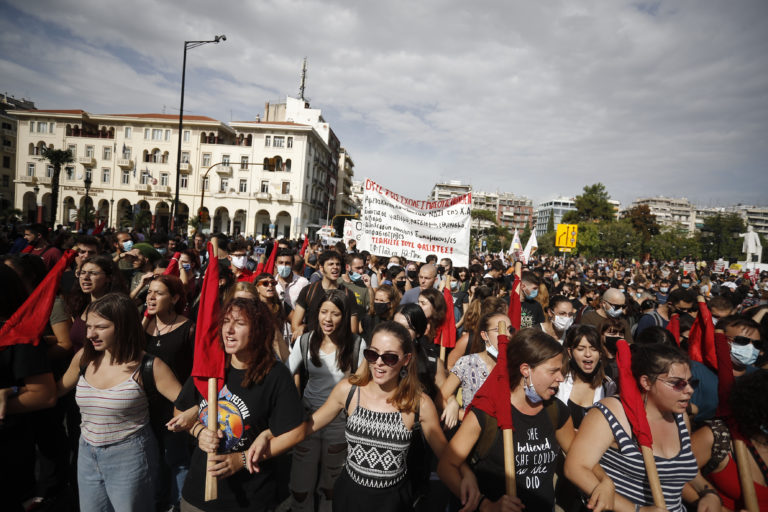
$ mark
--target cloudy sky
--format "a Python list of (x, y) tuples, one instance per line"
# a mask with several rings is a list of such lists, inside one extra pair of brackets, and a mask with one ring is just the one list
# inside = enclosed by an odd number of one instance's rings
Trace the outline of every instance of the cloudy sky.
[(641, 195), (685, 196), (702, 205), (768, 204), (768, 2), (763, 0), (585, 1), (323, 0), (200, 1), (4, 0), (0, 2), (0, 91), (34, 100), (38, 108), (81, 108), (94, 113), (178, 112), (183, 42), (226, 33), (227, 41), (188, 52), (185, 111), (226, 121), (252, 119), (263, 112), (264, 102), (297, 95), (302, 58), (308, 58), (307, 98), (320, 109), (356, 162), (356, 179), (369, 177), (403, 194), (424, 198), (436, 181), (462, 180), (479, 190), (516, 192), (538, 202), (561, 194), (576, 195), (585, 184), (603, 181), (612, 197), (626, 203)]

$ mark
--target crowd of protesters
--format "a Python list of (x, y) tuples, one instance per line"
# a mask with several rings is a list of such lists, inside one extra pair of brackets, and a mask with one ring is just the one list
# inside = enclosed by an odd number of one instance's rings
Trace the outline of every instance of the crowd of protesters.
[[(743, 510), (748, 506), (734, 445), (742, 439), (748, 447), (744, 461), (761, 511), (768, 508), (768, 272), (715, 272), (712, 262), (597, 260), (535, 255), (515, 276), (513, 255), (475, 254), (466, 268), (432, 255), (423, 262), (359, 252), (353, 242), (324, 246), (320, 241), (255, 239), (215, 234), (219, 253), (207, 251), (211, 238), (199, 233), (189, 238), (108, 230), (97, 234), (50, 233), (43, 225), (30, 225), (17, 235), (0, 238), (0, 326), (6, 323), (63, 257), (75, 253), (63, 270), (49, 318), (28, 317), (44, 330), (40, 343), (0, 344), (0, 484), (4, 510), (161, 511), (275, 510), (282, 502), (295, 511), (358, 510), (569, 511), (596, 510)], [(191, 378), (202, 284), (211, 264), (217, 266), (220, 307), (218, 335), (226, 356), (225, 384), (219, 395), (218, 431), (207, 429), (206, 402)], [(501, 357), (505, 358), (514, 427), (515, 493), (505, 488), (505, 462), (500, 423), (474, 402)], [(631, 411), (618, 395), (622, 372), (642, 395), (665, 506), (655, 506)], [(218, 478), (218, 499), (204, 500), (206, 471)], [(724, 365), (712, 348), (712, 337), (728, 342), (730, 364)], [(622, 367), (622, 339), (630, 344), (631, 367)], [(510, 307), (512, 294), (519, 294), (519, 318)]]

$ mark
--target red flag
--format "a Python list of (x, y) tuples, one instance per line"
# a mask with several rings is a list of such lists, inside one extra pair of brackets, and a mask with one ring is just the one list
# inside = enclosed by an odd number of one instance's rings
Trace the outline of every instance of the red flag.
[(274, 263), (276, 256), (278, 242), (275, 240), (272, 250), (268, 259), (266, 263), (261, 262), (257, 265), (256, 269), (253, 274), (253, 278), (258, 275), (265, 272), (272, 274), (274, 273)]
[(181, 253), (179, 252), (175, 252), (168, 266), (163, 273), (163, 275), (172, 275), (178, 277), (180, 276), (179, 264), (179, 260)]
[(0, 329), (0, 348), (18, 344), (29, 344), (38, 345), (40, 337), (48, 322), (53, 306), (54, 300), (60, 284), (61, 277), (77, 254), (73, 250), (68, 250), (51, 269), (45, 277), (20, 307)]
[(715, 345), (714, 332), (715, 327), (712, 318), (711, 313), (704, 302), (699, 302), (699, 312), (694, 323), (691, 328), (688, 340), (689, 346), (689, 358), (694, 361), (705, 363), (711, 368), (715, 370), (719, 367)]
[(300, 254), (303, 258), (308, 247), (309, 243), (308, 236), (305, 236), (302, 246), (300, 250)]
[(514, 430), (512, 418), (510, 388), (507, 364), (507, 347), (509, 340), (507, 335), (499, 333), (498, 340), (498, 356), (496, 365), (475, 395), (471, 403), (465, 407), (467, 412), (474, 407), (496, 418), (500, 429), (510, 429)]
[(92, 231), (92, 235), (96, 235), (102, 233), (102, 232), (106, 225), (106, 220), (104, 220)]
[(207, 379), (216, 377), (219, 390), (223, 387), (224, 379), (225, 353), (220, 343), (219, 322), (219, 301), (218, 297), (219, 287), (219, 270), (218, 257), (213, 246), (210, 242), (208, 248), (209, 260), (202, 287), (196, 326), (194, 356), (192, 374), (196, 387), (203, 397), (208, 397)]
[(653, 441), (645, 410), (643, 399), (640, 391), (631, 370), (631, 355), (628, 343), (623, 339), (618, 341), (616, 359), (619, 372), (619, 392), (621, 401), (628, 419), (631, 425), (634, 434), (639, 444), (651, 448)]
[(679, 315), (673, 314), (670, 319), (666, 327), (669, 332), (673, 334), (675, 340), (678, 346), (680, 346), (680, 330)]
[(521, 304), (519, 291), (515, 291), (520, 283), (520, 279), (516, 274), (511, 288), (509, 306), (507, 315), (516, 331), (520, 331), (521, 321)]
[(447, 348), (453, 348), (456, 344), (456, 332), (453, 299), (450, 290), (450, 286), (446, 286), (443, 290), (443, 296), (446, 303), (446, 313), (444, 321), (436, 330), (435, 343)]

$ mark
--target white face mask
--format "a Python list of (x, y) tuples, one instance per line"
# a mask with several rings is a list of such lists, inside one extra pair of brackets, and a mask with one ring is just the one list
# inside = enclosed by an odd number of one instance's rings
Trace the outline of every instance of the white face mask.
[(552, 321), (553, 325), (557, 331), (562, 332), (566, 331), (573, 323), (573, 317), (567, 316), (555, 316)]
[(246, 256), (242, 255), (244, 256), (231, 256), (231, 262), (234, 267), (238, 269), (243, 269), (246, 263)]
[(486, 350), (490, 356), (491, 355), (494, 359), (498, 357), (498, 348), (487, 342), (486, 346)]

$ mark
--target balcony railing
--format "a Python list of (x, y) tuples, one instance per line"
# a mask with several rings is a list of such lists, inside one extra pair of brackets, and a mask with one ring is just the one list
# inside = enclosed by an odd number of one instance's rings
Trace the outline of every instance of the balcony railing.
[(77, 159), (78, 163), (86, 167), (93, 167), (97, 164), (96, 163), (95, 157), (91, 156), (84, 156)]
[(223, 165), (216, 167), (216, 172), (220, 175), (232, 176), (233, 170), (233, 169), (231, 165)]
[(271, 200), (271, 194), (267, 192), (256, 192), (254, 195), (256, 199), (268, 201)]
[(140, 183), (135, 185), (137, 191), (140, 192), (150, 192), (150, 185), (148, 184), (142, 184)]
[(50, 177), (45, 176), (43, 177), (38, 178), (38, 184), (46, 185), (50, 185), (52, 181), (52, 178)]
[(157, 185), (155, 186), (154, 187), (154, 191), (158, 194), (166, 195), (170, 194), (171, 190), (171, 187), (167, 185)]
[(117, 165), (122, 168), (129, 168), (129, 169), (133, 167), (133, 159), (122, 158), (121, 159), (117, 159)]
[(276, 200), (280, 202), (291, 202), (292, 200), (292, 196), (289, 192), (288, 194), (276, 194)]
[(179, 171), (183, 173), (191, 173), (192, 169), (191, 163), (187, 162), (181, 162), (179, 165)]

